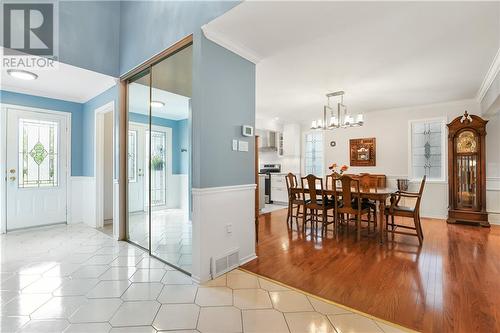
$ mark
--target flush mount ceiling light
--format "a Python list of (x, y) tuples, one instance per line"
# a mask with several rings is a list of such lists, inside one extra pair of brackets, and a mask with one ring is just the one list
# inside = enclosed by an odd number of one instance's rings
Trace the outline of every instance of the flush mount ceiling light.
[(161, 107), (165, 106), (165, 103), (160, 101), (151, 101), (151, 107), (157, 108), (161, 108)]
[[(357, 114), (355, 118), (347, 112), (347, 107), (343, 103), (343, 95), (346, 93), (343, 91), (339, 91), (335, 92), (326, 94), (327, 100), (327, 105), (324, 106), (323, 113), (323, 119), (320, 119), (312, 121), (311, 129), (325, 130), (338, 128), (357, 127), (364, 125), (364, 119), (363, 114)], [(334, 110), (330, 105), (330, 97), (340, 96), (340, 100), (337, 104), (337, 111), (335, 116)], [(330, 113), (330, 117), (328, 120), (328, 113)]]
[(34, 80), (38, 78), (38, 75), (34, 73), (27, 71), (23, 70), (11, 69), (10, 69), (6, 71), (9, 75), (15, 78), (25, 80)]

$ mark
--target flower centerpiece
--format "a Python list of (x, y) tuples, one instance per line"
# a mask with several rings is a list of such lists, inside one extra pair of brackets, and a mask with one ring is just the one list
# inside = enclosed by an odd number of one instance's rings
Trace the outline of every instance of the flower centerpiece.
[(339, 170), (337, 170), (338, 166), (336, 163), (333, 163), (333, 164), (329, 166), (329, 168), (333, 174), (337, 176), (341, 176), (344, 172), (348, 170), (349, 167), (346, 165), (342, 165)]

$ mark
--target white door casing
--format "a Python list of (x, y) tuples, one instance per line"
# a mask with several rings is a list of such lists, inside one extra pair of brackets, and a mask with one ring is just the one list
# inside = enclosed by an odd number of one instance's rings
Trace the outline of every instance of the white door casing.
[(67, 194), (69, 163), (70, 132), (69, 128), (70, 120), (70, 113), (39, 110), (20, 107), (6, 107), (7, 126), (6, 135), (6, 229), (10, 230), (59, 223), (65, 223), (67, 219)]

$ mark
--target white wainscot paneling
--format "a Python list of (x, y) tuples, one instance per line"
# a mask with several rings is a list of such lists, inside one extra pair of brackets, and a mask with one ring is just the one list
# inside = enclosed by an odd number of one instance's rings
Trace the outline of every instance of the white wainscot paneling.
[[(234, 250), (239, 249), (240, 265), (256, 258), (255, 251), (255, 184), (244, 185), (201, 189), (192, 188), (193, 200), (193, 270), (192, 274), (195, 281), (202, 282), (210, 280), (210, 261), (212, 257), (222, 256)], [(228, 225), (230, 225), (231, 232), (228, 232)]]
[[(448, 214), (448, 182), (431, 182), (427, 181), (425, 185), (421, 205), (421, 217), (444, 219), (446, 219)], [(392, 188), (397, 188), (397, 178), (406, 179), (408, 176), (387, 176), (387, 185)], [(419, 192), (420, 182), (410, 182), (409, 187), (409, 191), (414, 192)], [(414, 206), (414, 201), (409, 199), (401, 205), (406, 205), (410, 207)]]
[(96, 227), (96, 206), (95, 195), (96, 191), (95, 186), (95, 177), (71, 177), (70, 210), (70, 217), (67, 223), (85, 223), (92, 227)]
[(486, 195), (487, 207), (487, 211), (489, 214), (489, 223), (494, 224), (500, 225), (500, 177), (488, 177), (487, 180), (487, 187), (486, 185), (487, 190)]
[(183, 209), (188, 207), (189, 197), (189, 186), (188, 175), (182, 174), (174, 174), (168, 176), (167, 185), (167, 204), (168, 208), (177, 209)]

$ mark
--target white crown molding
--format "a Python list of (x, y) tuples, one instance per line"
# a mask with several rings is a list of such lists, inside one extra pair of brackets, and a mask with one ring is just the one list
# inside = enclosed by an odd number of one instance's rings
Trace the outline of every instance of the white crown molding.
[(496, 54), (490, 67), (487, 72), (485, 77), (478, 91), (476, 98), (478, 102), (481, 102), (488, 90), (491, 86), (496, 77), (500, 72), (500, 49), (499, 49)]
[(264, 58), (255, 52), (240, 44), (230, 39), (223, 34), (217, 31), (208, 25), (204, 25), (202, 28), (203, 33), (206, 38), (215, 43), (246, 59), (255, 64)]

